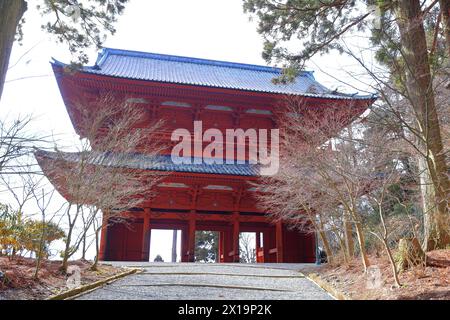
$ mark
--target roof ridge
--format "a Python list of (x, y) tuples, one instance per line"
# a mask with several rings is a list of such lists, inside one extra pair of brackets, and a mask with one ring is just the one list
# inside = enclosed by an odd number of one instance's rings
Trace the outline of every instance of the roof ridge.
[[(201, 58), (183, 56), (166, 54), (145, 52), (104, 47), (97, 60), (96, 65), (101, 65), (109, 55), (121, 55), (131, 57), (137, 57), (179, 62), (209, 65), (241, 69), (273, 73), (281, 73), (282, 68), (267, 66), (243, 63)], [(312, 75), (313, 71), (301, 71), (307, 75)]]

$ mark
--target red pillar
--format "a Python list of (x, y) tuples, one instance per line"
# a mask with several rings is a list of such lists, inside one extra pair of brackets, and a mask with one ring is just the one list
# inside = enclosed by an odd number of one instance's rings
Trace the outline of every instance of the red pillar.
[(189, 221), (188, 234), (188, 261), (191, 262), (195, 262), (195, 240), (196, 222), (195, 211), (193, 210), (190, 215)]
[(143, 227), (142, 236), (142, 247), (141, 260), (144, 261), (149, 261), (149, 252), (150, 250), (151, 236), (150, 219), (151, 211), (149, 208), (145, 208), (144, 211)]
[(99, 259), (100, 261), (104, 261), (106, 257), (107, 240), (108, 226), (108, 214), (106, 210), (104, 213), (103, 211), (102, 224), (101, 235), (99, 249)]
[(261, 234), (258, 230), (258, 232), (256, 232), (256, 246), (255, 246), (257, 250), (261, 248)]
[(259, 263), (264, 263), (264, 250), (262, 246), (261, 248), (261, 233), (262, 232), (258, 231), (256, 233), (256, 262)]
[(223, 232), (223, 237), (224, 241), (223, 246), (223, 262), (233, 262), (233, 235), (232, 224), (227, 230)]
[(277, 263), (281, 263), (284, 261), (284, 257), (283, 238), (283, 226), (281, 221), (276, 223), (276, 246), (277, 252), (276, 257)]
[(239, 232), (240, 234), (239, 225), (239, 214), (238, 212), (234, 212), (233, 215), (233, 237), (232, 235), (233, 243), (233, 262), (238, 262), (240, 261), (239, 254)]
[(183, 227), (181, 234), (181, 262), (189, 262), (188, 242), (188, 238), (189, 226), (185, 226), (187, 227)]

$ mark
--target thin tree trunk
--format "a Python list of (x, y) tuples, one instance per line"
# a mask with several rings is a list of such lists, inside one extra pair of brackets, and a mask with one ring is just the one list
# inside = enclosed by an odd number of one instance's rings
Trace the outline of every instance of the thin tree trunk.
[[(63, 253), (63, 258), (60, 269), (62, 272), (67, 273), (69, 255), (70, 253), (70, 246), (72, 238), (72, 234), (74, 225), (74, 221), (71, 221), (69, 216), (69, 226), (66, 239), (65, 242), (65, 247)], [(70, 210), (71, 206), (69, 206), (66, 213), (67, 215), (70, 215)]]
[(38, 253), (37, 252), (36, 262), (36, 266), (34, 275), (33, 279), (38, 279), (39, 273), (39, 271), (41, 267), (42, 259), (44, 248), (44, 244), (46, 236), (45, 218), (44, 217), (42, 221), (43, 227), (43, 228), (40, 239)]
[(86, 234), (83, 236), (82, 245), (82, 253), (81, 260), (84, 261), (86, 260)]
[(358, 242), (360, 249), (361, 258), (363, 263), (364, 268), (364, 272), (367, 272), (367, 270), (370, 265), (366, 251), (365, 244), (365, 240), (362, 228), (361, 223), (357, 222), (355, 222), (355, 227), (357, 235)]
[(352, 227), (350, 216), (347, 211), (344, 211), (344, 237), (346, 249), (346, 253), (347, 257), (351, 260), (354, 256), (354, 245)]
[(436, 109), (426, 39), (421, 12), (420, 0), (400, 0), (396, 11), (398, 24), (401, 36), (401, 43), (406, 64), (406, 88), (416, 116), (417, 126), (421, 133), (423, 141), (421, 145), (422, 151), (425, 155), (425, 160), (422, 181), (430, 190), (421, 189), (425, 192), (424, 198), (427, 203), (425, 210), (425, 233), (424, 246), (425, 250), (431, 250), (437, 248), (443, 248), (450, 243), (450, 236), (447, 229), (449, 215), (448, 211), (449, 185), (449, 180), (439, 121)]
[(397, 287), (400, 287), (401, 285), (400, 280), (399, 282), (398, 272), (395, 263), (392, 253), (391, 249), (390, 249), (386, 239), (383, 239), (383, 243), (385, 247), (391, 266), (394, 277), (394, 280)]
[(337, 237), (340, 248), (341, 251), (343, 255), (344, 261), (346, 264), (349, 263), (349, 259), (345, 242), (345, 238), (344, 240), (337, 232), (335, 232), (336, 236)]
[(92, 263), (91, 270), (93, 271), (97, 271), (98, 267), (99, 255), (99, 233), (101, 229), (102, 228), (97, 228), (95, 232), (95, 241), (96, 253), (93, 264)]
[(60, 269), (62, 271), (65, 273), (67, 272), (68, 264), (68, 260), (70, 255), (69, 250), (70, 252), (70, 247), (72, 232), (73, 227), (70, 227), (67, 235), (64, 252), (63, 254), (63, 258)]
[[(86, 253), (87, 247), (86, 249), (87, 241), (87, 233), (85, 232), (82, 239), (82, 253), (81, 260), (84, 261), (86, 260)], [(83, 211), (81, 215), (82, 219), (82, 222), (85, 229), (87, 228), (86, 223), (85, 216), (84, 218), (84, 213)]]
[(324, 249), (327, 255), (327, 259), (328, 263), (332, 263), (334, 260), (334, 259), (328, 239), (324, 231), (320, 230), (322, 231), (319, 231), (320, 238), (321, 238)]
[(173, 263), (176, 262), (177, 256), (177, 236), (178, 232), (177, 230), (173, 230), (172, 248), (172, 261)]
[[(383, 236), (379, 237), (382, 241), (385, 247), (391, 266), (396, 286), (399, 287), (401, 286), (398, 275), (398, 271), (390, 248), (388, 242), (388, 232), (382, 209), (382, 202), (379, 202), (379, 208), (378, 208), (380, 219), (383, 229)], [(384, 191), (383, 194), (384, 196)]]
[(21, 19), (27, 8), (27, 3), (23, 0), (0, 0), (0, 101), (2, 95), (11, 53), (16, 34), (17, 28)]

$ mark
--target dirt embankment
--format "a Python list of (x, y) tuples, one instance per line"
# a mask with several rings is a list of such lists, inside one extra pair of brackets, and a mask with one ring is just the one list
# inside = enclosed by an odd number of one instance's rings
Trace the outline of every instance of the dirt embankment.
[[(11, 260), (6, 257), (0, 257), (0, 271), (3, 275), (0, 274), (0, 300), (44, 299), (50, 296), (68, 289), (68, 281), (69, 276), (62, 273), (59, 269), (61, 263), (58, 261), (44, 261), (40, 270), (38, 279), (34, 279), (35, 267), (36, 263), (34, 259), (18, 258)], [(91, 263), (86, 261), (72, 261), (69, 266), (76, 266), (79, 268), (81, 277), (81, 285), (86, 284), (100, 280), (122, 272), (124, 270), (100, 264), (98, 271), (90, 271)]]
[[(402, 287), (396, 288), (394, 285), (391, 266), (387, 258), (371, 256), (370, 261), (372, 265), (378, 267), (381, 275), (380, 281), (374, 283), (372, 278), (364, 273), (360, 260), (355, 259), (348, 264), (339, 266), (324, 265), (320, 270), (318, 274), (321, 279), (351, 299), (372, 300), (396, 300), (400, 299), (405, 300), (415, 299), (422, 300), (450, 300), (450, 250), (438, 250), (427, 253), (427, 267), (417, 267), (401, 273), (399, 277)], [(302, 272), (307, 273), (311, 271), (306, 269)]]

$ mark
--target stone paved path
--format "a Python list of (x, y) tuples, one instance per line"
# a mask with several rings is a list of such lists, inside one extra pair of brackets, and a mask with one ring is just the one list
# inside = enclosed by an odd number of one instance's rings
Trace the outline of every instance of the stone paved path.
[(112, 263), (118, 266), (133, 266), (143, 268), (144, 272), (131, 275), (77, 298), (87, 300), (117, 299), (182, 300), (280, 300), (317, 300), (332, 299), (327, 293), (297, 271), (302, 266), (298, 264), (256, 264), (252, 265), (236, 264), (196, 264), (180, 263), (176, 264), (162, 263)]

